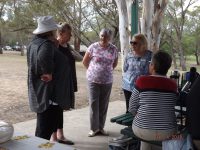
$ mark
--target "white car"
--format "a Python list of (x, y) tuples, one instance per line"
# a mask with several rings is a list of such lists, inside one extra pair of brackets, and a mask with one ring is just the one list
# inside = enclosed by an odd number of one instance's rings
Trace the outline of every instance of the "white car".
[(13, 50), (11, 46), (6, 46), (2, 48), (4, 49), (2, 50), (6, 50), (11, 51)]

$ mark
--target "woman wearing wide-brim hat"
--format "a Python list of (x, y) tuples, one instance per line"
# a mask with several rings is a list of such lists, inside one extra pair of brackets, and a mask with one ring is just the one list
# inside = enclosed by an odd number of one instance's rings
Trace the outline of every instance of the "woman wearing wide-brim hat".
[(52, 16), (42, 16), (37, 19), (38, 27), (33, 31), (34, 37), (30, 43), (27, 51), (28, 73), (28, 93), (30, 106), (31, 110), (37, 113), (37, 122), (35, 135), (42, 138), (49, 140), (52, 134), (56, 128), (56, 117), (58, 106), (56, 102), (52, 99), (53, 87), (54, 89), (53, 80), (53, 73), (55, 69), (55, 62), (54, 58), (55, 54), (55, 51), (57, 51), (57, 47), (53, 41), (55, 38), (57, 28), (58, 30), (58, 26), (54, 21)]

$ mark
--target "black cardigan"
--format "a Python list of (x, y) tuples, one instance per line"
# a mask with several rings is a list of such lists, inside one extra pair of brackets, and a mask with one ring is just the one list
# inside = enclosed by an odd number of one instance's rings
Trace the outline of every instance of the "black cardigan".
[(59, 45), (59, 50), (68, 58), (70, 66), (71, 66), (72, 79), (73, 81), (74, 92), (77, 92), (78, 91), (77, 84), (76, 69), (75, 60), (73, 56), (69, 47), (70, 46), (67, 47), (63, 47)]

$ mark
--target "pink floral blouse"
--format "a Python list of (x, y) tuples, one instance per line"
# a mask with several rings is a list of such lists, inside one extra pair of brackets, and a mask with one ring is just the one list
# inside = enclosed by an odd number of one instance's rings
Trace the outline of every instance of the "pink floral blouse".
[(96, 42), (89, 46), (90, 47), (86, 50), (89, 54), (91, 59), (87, 71), (87, 77), (88, 81), (101, 84), (105, 84), (112, 83), (113, 81), (113, 64), (115, 60), (118, 56), (118, 52), (117, 47), (110, 43), (108, 46), (109, 47), (104, 48), (100, 46), (99, 42)]

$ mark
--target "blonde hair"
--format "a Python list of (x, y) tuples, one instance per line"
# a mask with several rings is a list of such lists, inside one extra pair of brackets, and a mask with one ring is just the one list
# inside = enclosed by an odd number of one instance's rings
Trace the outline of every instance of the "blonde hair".
[(143, 50), (147, 50), (148, 48), (148, 43), (146, 37), (142, 34), (135, 34), (132, 39), (132, 40), (137, 39), (140, 43), (142, 46)]

